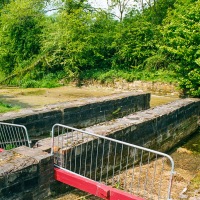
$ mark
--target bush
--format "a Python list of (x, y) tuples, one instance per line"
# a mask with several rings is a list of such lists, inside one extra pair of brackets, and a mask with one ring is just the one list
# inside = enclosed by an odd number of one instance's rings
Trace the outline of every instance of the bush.
[(152, 56), (148, 58), (144, 61), (144, 65), (145, 69), (147, 69), (151, 71), (153, 71), (161, 69), (166, 69), (169, 63), (168, 62), (164, 55), (158, 54), (153, 56)]

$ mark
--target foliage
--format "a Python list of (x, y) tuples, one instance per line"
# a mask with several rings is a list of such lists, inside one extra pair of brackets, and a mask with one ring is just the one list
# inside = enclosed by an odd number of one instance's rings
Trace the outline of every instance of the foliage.
[(145, 18), (147, 21), (157, 25), (162, 24), (163, 20), (166, 18), (167, 14), (168, 11), (174, 9), (174, 6), (175, 0), (154, 0), (153, 3), (151, 3), (144, 7), (143, 14)]
[(12, 0), (9, 4), (5, 5), (1, 11), (0, 20), (0, 66), (1, 70), (8, 74), (12, 72), (15, 68), (19, 68), (23, 67), (24, 62), (31, 59), (40, 52), (40, 42), (41, 26), (40, 21), (43, 15), (42, 10), (43, 3), (39, 0), (31, 0), (27, 1), (23, 0)]
[(62, 11), (57, 18), (56, 21), (47, 26), (45, 31), (50, 33), (44, 40), (43, 50), (47, 52), (46, 60), (48, 64), (52, 70), (65, 70), (66, 76), (70, 79), (75, 79), (79, 77), (79, 72), (83, 70), (92, 68), (97, 67), (101, 68), (105, 66), (109, 66), (109, 51), (112, 51), (111, 46), (110, 48), (113, 34), (110, 30), (113, 26), (114, 22), (103, 12), (98, 13), (84, 12), (80, 9), (79, 9), (70, 14), (66, 11)]
[(128, 69), (122, 70), (124, 69), (118, 70), (112, 70), (114, 69), (106, 70), (93, 69), (91, 70), (87, 70), (83, 73), (80, 75), (81, 79), (88, 80), (94, 80), (98, 81), (102, 83), (113, 83), (117, 80), (126, 80), (127, 82), (131, 82), (136, 80), (149, 81), (155, 81), (171, 83), (176, 83), (176, 74), (171, 70), (165, 70), (161, 69), (154, 71), (144, 70), (132, 69), (126, 70)]
[(147, 22), (142, 19), (134, 20), (136, 19), (128, 19), (130, 20), (125, 20), (123, 24), (119, 24), (117, 34), (115, 38), (115, 42), (113, 44), (116, 49), (116, 53), (114, 54), (112, 63), (112, 67), (117, 68), (134, 68), (140, 65), (142, 65), (145, 60), (149, 57), (153, 55), (154, 55), (157, 50), (156, 44), (157, 42), (155, 38), (156, 38), (157, 32), (156, 27), (154, 27), (151, 23)]
[(160, 54), (156, 54), (152, 56), (147, 58), (144, 62), (144, 64), (145, 68), (151, 71), (156, 71), (160, 69), (166, 69), (169, 64), (167, 60), (164, 55)]
[(5, 148), (5, 150), (10, 150), (16, 147), (15, 146), (14, 144), (7, 144)]
[(200, 68), (199, 61), (200, 53), (199, 49), (200, 39), (199, 34), (200, 36), (200, 26), (199, 22), (200, 16), (200, 1), (196, 1), (194, 2), (189, 0), (184, 2), (179, 0), (175, 5), (176, 9), (168, 13), (168, 15), (164, 22), (163, 30), (162, 31), (163, 37), (163, 41), (159, 48), (161, 53), (164, 54), (170, 63), (174, 63), (175, 70), (178, 74), (179, 79), (180, 83), (180, 87), (184, 90), (186, 94), (194, 96), (200, 96)]
[[(75, 80), (80, 81), (91, 78), (103, 82), (112, 82), (116, 79), (124, 79), (128, 81), (139, 80), (145, 80), (169, 82), (177, 82), (187, 95), (198, 97), (200, 96), (200, 52), (199, 48), (200, 40), (199, 34), (200, 4), (199, 0), (165, 0), (143, 1), (138, 10), (133, 1), (125, 0), (112, 0), (108, 10), (96, 9), (89, 5), (88, 0), (60, 0), (56, 1), (44, 0), (5, 0), (0, 3), (0, 82), (23, 87), (55, 87)], [(45, 14), (45, 6), (47, 1), (55, 5), (57, 12), (52, 15)], [(118, 20), (111, 11), (118, 6), (120, 12)]]

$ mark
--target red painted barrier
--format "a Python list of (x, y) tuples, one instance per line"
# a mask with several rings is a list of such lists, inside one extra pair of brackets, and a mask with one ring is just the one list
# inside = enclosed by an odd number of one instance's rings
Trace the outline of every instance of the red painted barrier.
[(107, 200), (144, 200), (143, 198), (137, 197), (128, 193), (124, 192), (124, 191), (113, 188), (84, 177), (81, 176), (77, 174), (73, 173), (69, 171), (63, 170), (58, 168), (54, 168), (54, 176), (56, 180), (76, 188), (96, 196)]

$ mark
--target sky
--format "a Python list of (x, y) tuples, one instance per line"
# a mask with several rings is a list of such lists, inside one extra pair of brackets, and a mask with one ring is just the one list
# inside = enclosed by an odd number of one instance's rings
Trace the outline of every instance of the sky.
[(107, 4), (107, 0), (89, 0), (89, 2), (93, 7), (98, 8), (107, 8), (108, 7)]
[[(111, 0), (88, 0), (88, 3), (90, 3), (92, 7), (93, 6), (95, 8), (107, 9), (108, 7), (107, 1), (110, 3)], [(115, 15), (120, 16), (119, 11), (117, 8), (112, 11)], [(48, 15), (50, 15), (54, 13), (55, 12), (57, 11), (51, 11), (53, 12), (49, 12)], [(130, 4), (129, 5), (133, 4), (134, 1), (130, 0)], [(51, 4), (49, 7), (51, 8)]]

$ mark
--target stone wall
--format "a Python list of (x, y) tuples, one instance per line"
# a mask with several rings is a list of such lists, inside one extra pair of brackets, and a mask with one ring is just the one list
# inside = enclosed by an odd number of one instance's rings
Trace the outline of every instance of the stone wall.
[(136, 111), (144, 110), (150, 108), (150, 94), (146, 93), (124, 92), (126, 93), (117, 94), (109, 96), (98, 98), (84, 99), (80, 99), (76, 101), (57, 104), (55, 105), (50, 105), (44, 108), (31, 110), (27, 109), (22, 110), (18, 112), (2, 114), (0, 117), (0, 121), (18, 124), (25, 125), (27, 129), (30, 136), (37, 136), (42, 135), (51, 131), (52, 126), (56, 123), (66, 124), (67, 125), (77, 127), (85, 127), (89, 126), (112, 119), (125, 116)]
[(147, 81), (141, 81), (137, 80), (130, 82), (125, 81), (127, 80), (113, 80), (113, 82), (106, 83), (102, 83), (99, 81), (93, 80), (89, 80), (91, 81), (85, 81), (83, 84), (88, 87), (92, 85), (93, 85), (96, 87), (104, 87), (120, 89), (132, 91), (134, 90), (137, 91), (149, 92), (153, 94), (161, 95), (165, 95), (174, 96), (178, 97), (182, 95), (182, 91), (179, 89), (178, 91), (178, 85), (176, 84), (172, 84), (159, 82)]
[(39, 200), (49, 196), (50, 194), (50, 185), (53, 180), (53, 156), (38, 149), (31, 149), (27, 147), (23, 146), (12, 150), (6, 151), (0, 153), (0, 200), (9, 200), (13, 199), (22, 200)]
[[(106, 135), (115, 139), (139, 145), (161, 151), (167, 151), (176, 145), (177, 143), (197, 130), (199, 126), (200, 100), (198, 99), (181, 99), (174, 102), (151, 109), (134, 113), (120, 118), (85, 128), (86, 131), (92, 132), (97, 134)], [(27, 147), (21, 147), (0, 153), (0, 199), (4, 200), (17, 199), (22, 200), (20, 199), (39, 200), (49, 196), (51, 192), (53, 180), (53, 157), (49, 154), (42, 151), (43, 150), (49, 151), (51, 144), (51, 138), (49, 138), (40, 141), (37, 149), (31, 149)], [(80, 112), (82, 107), (86, 109), (89, 104), (85, 104), (78, 108)], [(82, 149), (90, 150), (88, 142), (86, 149), (82, 144)], [(93, 141), (91, 145), (96, 144)]]
[[(174, 102), (143, 111), (138, 112), (113, 120), (85, 128), (84, 130), (97, 134), (108, 136), (115, 139), (126, 142), (142, 146), (156, 150), (164, 152), (169, 150), (176, 145), (180, 141), (196, 131), (199, 126), (200, 104), (200, 99), (181, 99)], [(47, 138), (38, 142), (40, 148), (45, 151), (49, 151), (51, 147), (51, 138)]]
[[(132, 114), (124, 117), (88, 127), (84, 130), (101, 135), (107, 136), (118, 140), (137, 145), (164, 152), (168, 151), (176, 145), (182, 140), (196, 131), (199, 127), (200, 101), (199, 99), (181, 99), (174, 102), (154, 108)], [(78, 138), (75, 132), (73, 135), (66, 136), (68, 144), (65, 149), (58, 146), (57, 137), (54, 139), (55, 143), (55, 162), (60, 165), (63, 161), (67, 163), (67, 167), (70, 167), (75, 172), (94, 177), (98, 179), (102, 175), (106, 175), (107, 171), (112, 172), (114, 165), (116, 169), (126, 165), (127, 161), (126, 157), (128, 151), (126, 147), (123, 147), (123, 153), (121, 156), (121, 149), (119, 144), (118, 147), (117, 152), (114, 144), (109, 147), (109, 142), (106, 142), (102, 139), (93, 138), (86, 136), (80, 138), (80, 142), (76, 142), (77, 146), (74, 146), (74, 141)], [(38, 147), (45, 151), (50, 151), (51, 145), (51, 138), (47, 138), (38, 142)], [(110, 156), (109, 162), (114, 164), (107, 166), (108, 159), (107, 155), (111, 152), (115, 152), (115, 150), (117, 153), (115, 161), (112, 160), (112, 156)], [(135, 157), (135, 154), (129, 153), (129, 161)], [(137, 158), (140, 158), (141, 151), (137, 151)], [(59, 143), (62, 145), (66, 143), (66, 141)], [(69, 148), (70, 144), (73, 144), (70, 150)], [(91, 155), (92, 148), (94, 150)], [(86, 157), (88, 161), (84, 161)], [(103, 162), (105, 165), (101, 166)], [(96, 150), (98, 145), (98, 151)], [(102, 156), (103, 153), (106, 156)], [(93, 172), (91, 176), (91, 171)]]

